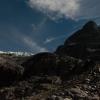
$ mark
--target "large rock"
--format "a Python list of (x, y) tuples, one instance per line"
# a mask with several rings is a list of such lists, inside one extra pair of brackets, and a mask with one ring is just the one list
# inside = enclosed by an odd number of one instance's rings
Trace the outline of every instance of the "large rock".
[(77, 58), (86, 59), (91, 59), (93, 60), (100, 61), (100, 29), (95, 22), (91, 21), (90, 21), (84, 25), (83, 28), (76, 32), (71, 36), (67, 39), (63, 45), (58, 47), (55, 53), (61, 55), (65, 55), (72, 56)]
[(91, 69), (95, 66), (94, 62), (90, 61), (92, 60), (87, 61), (89, 60), (83, 61), (78, 59), (72, 58), (74, 57), (63, 56), (61, 57), (56, 55), (52, 53), (40, 53), (38, 54), (37, 54), (31, 57), (25, 62), (21, 65), (24, 67), (25, 71), (24, 72), (24, 78), (27, 77), (29, 77), (33, 75), (55, 75), (59, 76), (63, 79), (69, 79), (73, 76), (75, 75), (79, 75), (90, 70)]
[(7, 85), (9, 85), (15, 81), (19, 80), (22, 76), (24, 70), (21, 66), (16, 64), (13, 60), (4, 58), (5, 57), (0, 57), (0, 86)]
[(36, 75), (43, 74), (54, 74), (56, 70), (55, 68), (56, 66), (56, 62), (57, 56), (55, 54), (46, 52), (44, 53), (40, 53), (35, 55), (31, 57), (25, 62), (21, 65), (25, 68), (23, 69), (25, 69), (24, 76)]

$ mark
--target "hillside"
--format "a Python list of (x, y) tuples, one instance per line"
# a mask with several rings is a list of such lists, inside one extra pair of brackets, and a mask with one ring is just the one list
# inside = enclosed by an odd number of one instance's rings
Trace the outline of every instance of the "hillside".
[(63, 45), (58, 47), (54, 53), (47, 52), (41, 53), (35, 54), (37, 55), (23, 56), (18, 56), (10, 54), (0, 54), (0, 100), (100, 100), (100, 48), (100, 29), (98, 25), (94, 22), (90, 21), (84, 25), (83, 28), (74, 33), (73, 34), (73, 35), (68, 38)]

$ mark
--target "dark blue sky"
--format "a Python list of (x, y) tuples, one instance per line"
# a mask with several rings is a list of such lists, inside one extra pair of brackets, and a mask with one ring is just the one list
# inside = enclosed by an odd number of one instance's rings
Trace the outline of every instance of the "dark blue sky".
[[(84, 23), (91, 19), (94, 19), (94, 17), (84, 19), (84, 18), (77, 20), (73, 19), (69, 17), (68, 18), (64, 17), (59, 18), (53, 17), (55, 14), (50, 15), (46, 13), (45, 13), (38, 9), (33, 7), (30, 7), (28, 3), (30, 1), (35, 2), (35, 0), (1, 0), (0, 3), (0, 50), (7, 51), (20, 51), (36, 53), (44, 51), (54, 51), (58, 45), (63, 44), (63, 43), (68, 36), (78, 29), (81, 28)], [(95, 20), (97, 21), (97, 17)], [(44, 0), (39, 0), (42, 1)], [(38, 5), (37, 6), (38, 8)]]

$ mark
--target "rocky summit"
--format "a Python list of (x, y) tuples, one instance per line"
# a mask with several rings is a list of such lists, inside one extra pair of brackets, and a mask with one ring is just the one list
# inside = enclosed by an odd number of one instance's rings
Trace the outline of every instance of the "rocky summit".
[(54, 53), (47, 52), (39, 53), (35, 55), (24, 55), (18, 55), (10, 54), (6, 53), (0, 54), (0, 100), (100, 100), (100, 54), (99, 56), (100, 50), (99, 42), (100, 40), (100, 28), (95, 22), (91, 21), (90, 21), (84, 25), (83, 28), (76, 32), (66, 40), (64, 44), (58, 47)]
[(56, 53), (60, 55), (66, 55), (71, 56), (76, 58), (87, 59), (91, 59), (97, 61), (99, 61), (100, 59), (100, 28), (95, 22), (91, 21), (90, 21), (84, 25), (82, 29), (79, 30), (69, 37), (65, 42), (65, 43), (57, 48)]

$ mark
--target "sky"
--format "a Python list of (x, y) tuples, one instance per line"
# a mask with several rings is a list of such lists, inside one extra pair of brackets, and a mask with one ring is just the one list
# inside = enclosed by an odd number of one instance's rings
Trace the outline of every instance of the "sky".
[(83, 26), (87, 21), (92, 20), (96, 21), (98, 25), (99, 23), (100, 25), (100, 10), (99, 12), (100, 6), (100, 0), (53, 0), (0, 0), (0, 51), (13, 51), (30, 52), (35, 54), (41, 52), (48, 52), (46, 51), (52, 52), (56, 50), (57, 46), (58, 46), (64, 43), (65, 40), (72, 34)]

